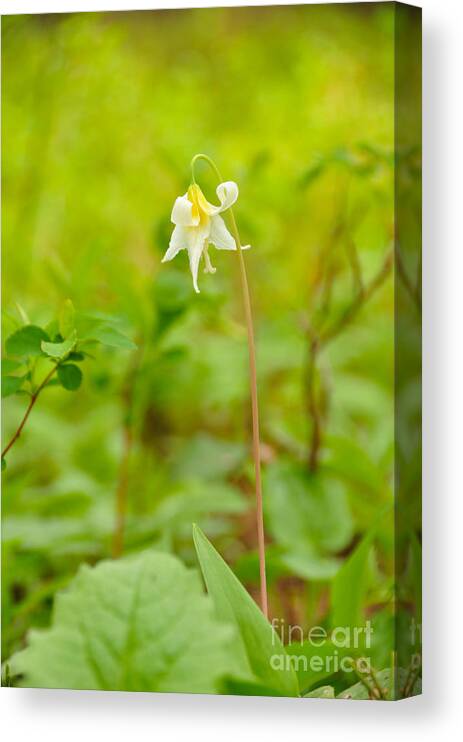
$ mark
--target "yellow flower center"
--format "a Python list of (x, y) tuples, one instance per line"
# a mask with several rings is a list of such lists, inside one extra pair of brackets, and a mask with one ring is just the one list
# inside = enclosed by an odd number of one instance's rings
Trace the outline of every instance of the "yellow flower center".
[(209, 221), (209, 205), (205, 197), (200, 188), (197, 184), (192, 184), (188, 189), (187, 195), (188, 199), (192, 204), (192, 214), (195, 219), (199, 218), (201, 227), (207, 225)]

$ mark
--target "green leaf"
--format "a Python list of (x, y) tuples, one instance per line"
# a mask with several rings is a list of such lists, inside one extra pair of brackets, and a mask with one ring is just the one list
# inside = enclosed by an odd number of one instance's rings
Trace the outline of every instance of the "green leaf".
[(58, 361), (63, 361), (72, 351), (75, 348), (77, 340), (77, 334), (74, 329), (70, 337), (61, 342), (56, 343), (48, 342), (42, 342), (41, 345), (42, 351), (48, 356)]
[(23, 364), (19, 362), (13, 360), (7, 359), (2, 359), (1, 366), (2, 375), (7, 375), (21, 367)]
[(332, 579), (337, 572), (340, 566), (340, 560), (330, 557), (322, 556), (312, 549), (307, 547), (298, 552), (291, 551), (281, 557), (281, 561), (291, 574), (296, 575), (304, 579), (316, 581), (323, 581)]
[(322, 686), (304, 695), (305, 698), (317, 698), (334, 699), (335, 695), (334, 688), (331, 686), (325, 685), (327, 686)]
[[(330, 475), (321, 471), (316, 474), (309, 474), (304, 467), (291, 461), (281, 461), (269, 466), (265, 475), (266, 515), (269, 529), (276, 541), (292, 553), (301, 554), (313, 559), (315, 552), (336, 552), (347, 546), (353, 535), (353, 523), (346, 492), (342, 484)], [(335, 566), (331, 563), (330, 570)]]
[(363, 605), (367, 589), (368, 571), (368, 560), (376, 529), (370, 529), (341, 567), (334, 579), (332, 589), (332, 626), (360, 626), (364, 624)]
[(107, 325), (102, 325), (95, 328), (91, 334), (91, 339), (97, 340), (104, 345), (112, 347), (130, 350), (133, 350), (137, 348), (136, 344), (120, 332), (114, 327)]
[(133, 558), (100, 562), (96, 567), (82, 566), (67, 590), (57, 595), (51, 629), (30, 632), (26, 649), (14, 655), (11, 661), (12, 676), (22, 675), (15, 683), (29, 687), (174, 692), (212, 693), (220, 691), (222, 677), (229, 672), (231, 660), (227, 646), (232, 630), (214, 619), (212, 602), (203, 593), (197, 572), (186, 568), (176, 557), (146, 550)]
[[(407, 682), (408, 672), (400, 666), (397, 670), (397, 683), (391, 683), (391, 672), (390, 668), (383, 669), (375, 674), (377, 682), (381, 689), (385, 700), (396, 700), (402, 697), (402, 692)], [(375, 684), (373, 679), (370, 675), (366, 674), (363, 676), (366, 683), (372, 690), (369, 692), (364, 682), (360, 681), (347, 689), (338, 694), (337, 698), (357, 700), (365, 700), (377, 697), (378, 691), (373, 691)], [(416, 678), (411, 689), (409, 689), (409, 696), (421, 694), (421, 678)], [(391, 698), (391, 686), (393, 691), (394, 685), (397, 685), (398, 691), (395, 698)]]
[(75, 391), (80, 387), (83, 376), (82, 372), (79, 367), (73, 364), (66, 364), (58, 366), (57, 373), (59, 381), (64, 388), (69, 391)]
[(7, 397), (17, 392), (21, 387), (26, 376), (2, 376), (2, 385), (1, 394), (2, 398)]
[(2, 471), (6, 470), (7, 466), (6, 460), (3, 456), (1, 459), (1, 471)]
[(42, 353), (41, 343), (49, 340), (47, 333), (40, 327), (33, 325), (26, 325), (15, 332), (6, 339), (6, 351), (8, 355), (21, 357), (36, 356), (40, 356)]
[(280, 693), (273, 688), (254, 682), (242, 680), (237, 680), (234, 678), (227, 678), (225, 682), (225, 692), (230, 695), (249, 696), (262, 696), (269, 697), (267, 696), (280, 697), (285, 694)]
[(71, 335), (75, 328), (75, 311), (74, 306), (71, 300), (67, 299), (64, 303), (61, 309), (59, 317), (59, 331), (62, 337), (66, 338)]
[(332, 642), (330, 632), (320, 627), (313, 627), (317, 633), (312, 637), (306, 632), (307, 641), (300, 641), (305, 637), (301, 634), (299, 626), (283, 626), (285, 637), (288, 642), (284, 647), (291, 659), (291, 663), (297, 675), (300, 688), (307, 690), (327, 679), (335, 672), (335, 660), (339, 663), (339, 658), (350, 651), (338, 646)]
[(241, 443), (230, 440), (224, 440), (204, 433), (191, 436), (179, 446), (174, 455), (171, 467), (173, 476), (179, 479), (191, 479), (208, 480), (227, 477), (242, 464), (246, 455), (246, 447)]
[(256, 604), (225, 562), (198, 527), (193, 525), (194, 543), (207, 589), (214, 602), (217, 617), (222, 621), (235, 625), (239, 635), (234, 647), (241, 670), (246, 669), (255, 677), (244, 677), (243, 680), (253, 680), (286, 696), (299, 696), (297, 677), (292, 667), (286, 667), (287, 656), (281, 641)]

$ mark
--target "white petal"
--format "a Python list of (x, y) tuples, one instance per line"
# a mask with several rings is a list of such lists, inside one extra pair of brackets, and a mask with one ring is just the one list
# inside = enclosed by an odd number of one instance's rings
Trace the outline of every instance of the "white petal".
[(197, 284), (200, 258), (207, 243), (208, 229), (193, 228), (187, 230), (188, 234), (188, 243), (187, 247), (189, 259), (190, 269), (192, 274), (194, 290), (199, 294), (198, 282)]
[(216, 268), (212, 265), (209, 254), (207, 246), (206, 245), (203, 252), (205, 264), (204, 272), (213, 274), (216, 273)]
[(193, 204), (187, 197), (187, 193), (183, 196), (177, 198), (172, 209), (171, 220), (173, 224), (188, 227), (197, 226), (199, 223), (199, 214), (193, 214)]
[(186, 228), (179, 225), (176, 225), (173, 231), (169, 245), (169, 246), (162, 260), (163, 263), (171, 260), (177, 255), (179, 251), (186, 248), (188, 244), (188, 234)]
[[(216, 215), (211, 217), (211, 228), (209, 237), (209, 241), (218, 249), (231, 250), (235, 250), (237, 249), (235, 240), (228, 230), (222, 217)], [(242, 250), (250, 249), (250, 245), (242, 246)]]
[(211, 216), (221, 213), (235, 203), (238, 197), (238, 188), (237, 183), (230, 181), (219, 184), (217, 188), (216, 192), (220, 202), (220, 206), (214, 206), (207, 201), (207, 213)]
[(216, 192), (220, 202), (220, 211), (223, 211), (233, 205), (237, 200), (239, 192), (238, 186), (235, 182), (231, 181), (226, 182), (222, 183), (217, 187)]

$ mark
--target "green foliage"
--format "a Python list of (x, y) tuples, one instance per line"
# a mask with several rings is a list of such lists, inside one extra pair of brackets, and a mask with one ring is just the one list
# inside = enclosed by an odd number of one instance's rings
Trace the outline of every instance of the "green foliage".
[(208, 592), (213, 601), (218, 619), (236, 626), (239, 639), (233, 642), (233, 652), (239, 673), (244, 672), (246, 677), (250, 671), (258, 681), (268, 688), (273, 688), (284, 695), (294, 696), (299, 694), (296, 676), (292, 669), (274, 669), (272, 665), (272, 656), (279, 654), (285, 655), (285, 651), (278, 637), (250, 596), (199, 528), (194, 526), (193, 533), (197, 554)]
[[(380, 671), (373, 676), (367, 675), (359, 682), (341, 692), (337, 697), (344, 699), (358, 700), (377, 699), (382, 696), (383, 700), (393, 700), (402, 697), (402, 693), (395, 695), (393, 677), (389, 668)], [(407, 672), (402, 668), (398, 668), (396, 680), (399, 689), (403, 689), (407, 683), (408, 677)], [(421, 694), (421, 680), (418, 678), (412, 679), (412, 686), (408, 692), (408, 696)]]
[[(75, 328), (76, 314), (72, 303), (68, 298), (63, 304), (57, 319), (50, 321), (45, 329), (37, 325), (27, 324), (16, 330), (6, 338), (5, 349), (7, 356), (2, 361), (2, 397), (7, 397), (17, 394), (29, 394), (32, 404), (45, 387), (59, 385), (68, 391), (75, 391), (81, 386), (83, 375), (82, 370), (69, 360), (83, 362), (88, 355), (85, 350), (89, 341), (89, 336)], [(84, 327), (91, 335), (91, 341), (106, 346), (131, 350), (137, 347), (123, 333), (113, 327), (113, 323), (120, 320), (97, 313), (93, 315), (84, 315)], [(27, 369), (27, 373), (9, 375), (21, 369)], [(46, 359), (52, 366), (43, 366), (42, 359)], [(19, 312), (20, 318), (24, 318), (23, 313)], [(51, 378), (55, 372), (57, 377)], [(68, 334), (63, 337), (62, 332)]]
[(332, 620), (334, 626), (361, 626), (364, 620), (363, 611), (365, 596), (367, 590), (368, 570), (368, 560), (371, 550), (374, 531), (369, 531), (348, 558), (333, 580), (332, 600), (333, 606)]
[(74, 364), (67, 363), (59, 366), (57, 373), (58, 379), (63, 388), (69, 391), (75, 391), (80, 387), (83, 376), (82, 372), (79, 367)]
[(48, 341), (48, 335), (43, 329), (35, 325), (27, 325), (19, 329), (6, 339), (6, 352), (9, 356), (25, 358), (39, 356), (42, 354), (42, 343)]
[(211, 602), (202, 595), (198, 577), (172, 556), (146, 551), (134, 558), (117, 562), (102, 562), (95, 568), (83, 567), (65, 592), (58, 594), (51, 627), (47, 631), (31, 633), (27, 648), (11, 658), (10, 670), (22, 685), (36, 687), (85, 689), (213, 693), (218, 691), (222, 676), (229, 670), (231, 661), (226, 645), (230, 631), (213, 618)]
[(309, 579), (329, 579), (337, 572), (338, 561), (329, 556), (347, 545), (353, 534), (353, 526), (344, 485), (328, 473), (322, 472), (312, 475), (302, 466), (289, 462), (272, 464), (267, 471), (264, 483), (266, 495), (266, 516), (270, 531), (278, 543), (284, 547), (286, 552), (285, 562), (296, 574)]
[(61, 342), (54, 342), (54, 343), (42, 341), (41, 345), (41, 349), (46, 356), (48, 356), (57, 362), (61, 362), (65, 360), (74, 349), (77, 343), (77, 334), (74, 329), (68, 339)]
[(2, 375), (2, 397), (7, 397), (11, 395), (16, 393), (21, 387), (26, 377), (24, 376), (14, 376)]

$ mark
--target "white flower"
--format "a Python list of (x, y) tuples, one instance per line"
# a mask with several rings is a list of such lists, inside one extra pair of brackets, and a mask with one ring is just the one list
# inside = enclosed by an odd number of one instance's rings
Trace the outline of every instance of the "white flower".
[[(187, 249), (195, 292), (199, 293), (198, 282), (198, 270), (201, 257), (204, 257), (205, 267), (204, 272), (215, 273), (216, 269), (212, 266), (208, 252), (209, 243), (222, 250), (237, 250), (236, 241), (229, 232), (220, 214), (235, 203), (238, 197), (238, 187), (236, 183), (229, 181), (220, 184), (216, 190), (220, 205), (216, 206), (209, 203), (197, 184), (191, 185), (185, 195), (176, 199), (172, 211), (171, 220), (175, 227), (173, 231), (169, 246), (161, 262), (171, 261), (181, 249)], [(251, 246), (247, 245), (241, 249), (247, 249)]]

